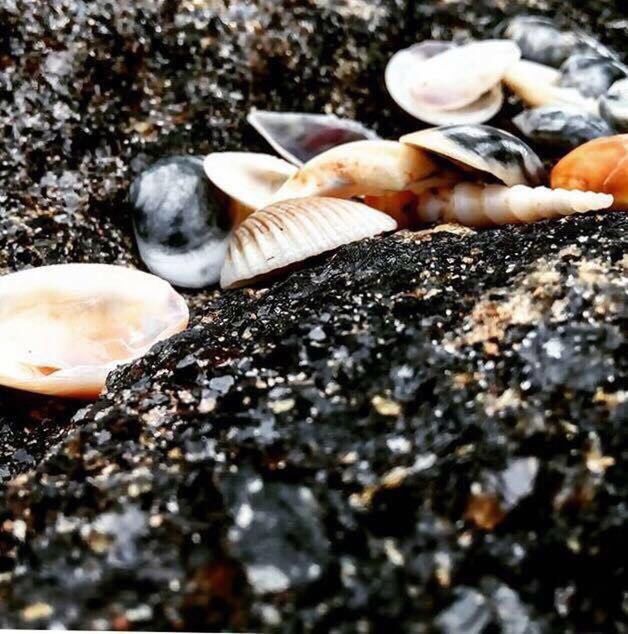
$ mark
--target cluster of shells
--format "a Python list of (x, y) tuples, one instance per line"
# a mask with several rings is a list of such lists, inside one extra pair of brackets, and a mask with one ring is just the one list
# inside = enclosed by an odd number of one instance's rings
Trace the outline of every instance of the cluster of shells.
[[(195, 289), (219, 282), (224, 289), (244, 286), (281, 273), (307, 259), (354, 241), (427, 223), (453, 222), (476, 227), (530, 222), (596, 210), (628, 207), (628, 135), (613, 134), (627, 128), (626, 70), (612, 51), (582, 33), (562, 31), (544, 18), (518, 17), (500, 26), (499, 39), (463, 43), (426, 41), (394, 54), (386, 68), (385, 83), (393, 100), (414, 117), (435, 127), (406, 134), (397, 140), (385, 140), (359, 123), (329, 115), (253, 111), (247, 119), (280, 156), (248, 152), (216, 152), (205, 157), (175, 156), (160, 160), (137, 177), (130, 190), (138, 248), (144, 263), (155, 275), (115, 266), (69, 264), (25, 271), (0, 278), (0, 321), (7, 336), (0, 337), (0, 384), (41, 393), (88, 398), (98, 395), (111, 368), (144, 355), (153, 344), (187, 328), (188, 310), (184, 300), (169, 284)], [(485, 124), (504, 105), (504, 85), (528, 107), (513, 123), (534, 142), (550, 142), (553, 147), (577, 147), (555, 165), (549, 178), (537, 153), (525, 142), (506, 131)]]

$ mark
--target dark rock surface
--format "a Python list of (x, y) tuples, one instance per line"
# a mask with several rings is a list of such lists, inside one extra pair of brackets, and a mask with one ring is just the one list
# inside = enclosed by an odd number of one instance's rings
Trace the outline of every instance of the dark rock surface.
[[(194, 326), (110, 378), (106, 394), (91, 405), (0, 392), (0, 626), (132, 629), (463, 632), (627, 631), (625, 526), (628, 516), (627, 258), (628, 219), (621, 213), (475, 232), (458, 228), (392, 236), (345, 247), (265, 289), (188, 293)], [(430, 3), (303, 0), (224, 5), (216, 0), (90, 2), (17, 0), (2, 4), (0, 115), (0, 266), (3, 272), (53, 262), (92, 261), (138, 264), (125, 197), (134, 174), (160, 156), (223, 149), (266, 149), (243, 120), (249, 106), (324, 111), (357, 118), (388, 137), (417, 126), (397, 110), (384, 93), (381, 70), (391, 52), (420, 38), (488, 33), (503, 16), (503, 2)], [(585, 11), (555, 1), (566, 23), (584, 25), (624, 51), (626, 22), (619, 3), (591, 2)], [(525, 3), (508, 2), (509, 14), (525, 10)]]

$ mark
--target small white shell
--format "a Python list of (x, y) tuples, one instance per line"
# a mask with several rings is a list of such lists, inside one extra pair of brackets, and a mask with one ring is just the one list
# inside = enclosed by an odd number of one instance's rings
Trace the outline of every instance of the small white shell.
[(284, 160), (268, 154), (247, 152), (215, 152), (206, 156), (204, 162), (204, 170), (212, 185), (228, 199), (232, 217), (235, 225), (253, 211), (264, 207), (269, 201), (273, 195), (297, 170), (295, 166)]
[(504, 77), (504, 83), (529, 106), (534, 107), (559, 104), (576, 106), (594, 114), (598, 114), (598, 105), (596, 100), (582, 95), (577, 89), (560, 86), (561, 73), (554, 68), (526, 60), (521, 60), (509, 68)]
[(299, 166), (333, 147), (354, 141), (379, 138), (377, 134), (358, 122), (333, 115), (292, 112), (277, 112), (257, 110), (249, 113), (247, 120), (278, 154), (293, 164)]
[(332, 198), (320, 198), (316, 197), (285, 201), (271, 205), (249, 216), (236, 230), (231, 241), (221, 276), (221, 287), (232, 288), (253, 283), (262, 276), (357, 240), (395, 230), (398, 224), (389, 216), (360, 203)]
[(83, 398), (95, 398), (103, 388), (107, 375), (114, 367), (142, 356), (156, 343), (185, 329), (188, 321), (188, 310), (184, 300), (162, 279), (140, 271), (117, 266), (94, 264), (65, 264), (26, 270), (0, 277), (0, 384), (18, 389), (50, 395)]
[(435, 188), (420, 195), (417, 206), (418, 219), (423, 222), (457, 222), (464, 225), (482, 227), (513, 223), (530, 223), (535, 221), (610, 208), (613, 203), (613, 196), (591, 192), (573, 191), (543, 187), (529, 187), (522, 185), (511, 187), (471, 183), (460, 183), (452, 187)]
[(422, 64), (434, 56), (453, 47), (452, 43), (433, 41), (426, 41), (397, 52), (388, 62), (385, 73), (385, 82), (389, 93), (395, 102), (404, 110), (411, 115), (420, 120), (436, 125), (471, 123), (481, 123), (489, 120), (501, 109), (503, 102), (503, 92), (499, 79), (491, 85), (473, 101), (460, 108), (454, 109), (439, 109), (426, 107), (413, 93), (413, 80), (421, 70)]
[(373, 140), (353, 142), (333, 148), (316, 157), (307, 163), (277, 191), (273, 198), (272, 202), (297, 198), (317, 196), (329, 196), (344, 198), (399, 191), (410, 189), (412, 184), (422, 180), (440, 170), (437, 166), (422, 150), (394, 141)]

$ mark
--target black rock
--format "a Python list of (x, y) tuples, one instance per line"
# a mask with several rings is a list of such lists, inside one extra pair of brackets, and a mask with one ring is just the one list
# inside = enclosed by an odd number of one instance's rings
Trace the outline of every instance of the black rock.
[(144, 262), (152, 272), (178, 286), (190, 288), (200, 288), (217, 282), (226, 253), (229, 232), (228, 215), (211, 193), (203, 168), (202, 157), (174, 156), (161, 159), (145, 170), (133, 181), (128, 195), (134, 208), (134, 228), (140, 254)]

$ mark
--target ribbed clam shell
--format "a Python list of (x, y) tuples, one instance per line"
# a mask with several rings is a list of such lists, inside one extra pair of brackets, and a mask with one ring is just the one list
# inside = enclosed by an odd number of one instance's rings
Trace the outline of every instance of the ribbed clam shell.
[(490, 174), (507, 185), (515, 185), (519, 184), (536, 185), (540, 184), (545, 180), (546, 176), (541, 160), (529, 146), (513, 135), (503, 130), (487, 125), (457, 125), (436, 127), (401, 136), (400, 142), (435, 153), (460, 165)]
[(221, 274), (221, 287), (228, 288), (242, 286), (270, 273), (349, 243), (396, 229), (397, 223), (393, 218), (360, 203), (333, 198), (313, 197), (276, 203), (249, 216), (234, 233)]
[(482, 227), (514, 223), (530, 223), (535, 221), (610, 208), (613, 203), (613, 196), (591, 192), (571, 191), (541, 187), (491, 185), (471, 183), (460, 183), (452, 187), (445, 187), (432, 190), (419, 196), (417, 211), (420, 220), (424, 222), (457, 222), (464, 225)]
[(156, 343), (184, 329), (188, 321), (188, 310), (184, 300), (161, 278), (139, 271), (117, 266), (94, 264), (65, 264), (26, 270), (0, 277), (0, 384), (27, 391), (68, 397), (93, 398), (102, 390), (108, 373), (116, 366), (142, 356)]

